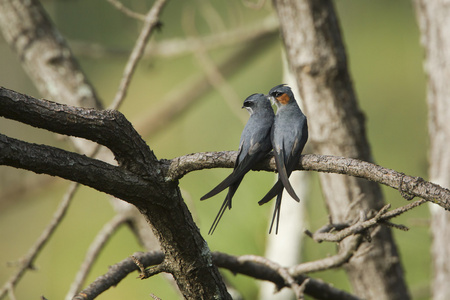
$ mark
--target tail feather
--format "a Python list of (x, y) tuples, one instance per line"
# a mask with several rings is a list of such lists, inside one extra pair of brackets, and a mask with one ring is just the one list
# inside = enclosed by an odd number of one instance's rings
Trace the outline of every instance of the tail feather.
[(258, 203), (260, 205), (262, 205), (268, 202), (274, 197), (280, 193), (283, 189), (283, 185), (280, 179), (279, 179), (269, 191)]
[(272, 232), (273, 226), (276, 218), (276, 221), (275, 234), (278, 234), (279, 221), (280, 217), (281, 208), (282, 192), (280, 192), (277, 196), (276, 202), (275, 204), (274, 211), (270, 227), (269, 232), (269, 234)]
[(232, 205), (232, 199), (238, 188), (243, 178), (242, 176), (239, 180), (230, 186), (226, 198), (225, 198), (221, 207), (213, 222), (213, 223), (208, 233), (208, 234), (212, 235), (214, 232), (226, 209), (231, 209)]

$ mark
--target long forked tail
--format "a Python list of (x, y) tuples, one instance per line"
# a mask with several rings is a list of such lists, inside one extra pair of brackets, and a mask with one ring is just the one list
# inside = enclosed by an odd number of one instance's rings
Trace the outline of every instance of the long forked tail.
[(275, 234), (278, 234), (279, 221), (280, 217), (281, 208), (282, 192), (280, 192), (277, 196), (276, 202), (275, 204), (273, 216), (272, 218), (271, 225), (269, 230), (269, 234), (270, 234), (273, 228), (274, 222), (276, 218), (276, 221)]
[(228, 201), (228, 194), (222, 205), (218, 213), (215, 218), (211, 227), (208, 233), (210, 235), (212, 235), (214, 232), (217, 226), (225, 211), (228, 206), (229, 210), (231, 207), (231, 203), (229, 204), (227, 203), (232, 201)]
[(238, 188), (243, 178), (242, 176), (238, 181), (231, 185), (230, 185), (226, 198), (225, 198), (221, 207), (213, 222), (213, 223), (208, 233), (208, 234), (212, 235), (214, 232), (226, 209), (231, 209), (232, 205), (232, 199)]

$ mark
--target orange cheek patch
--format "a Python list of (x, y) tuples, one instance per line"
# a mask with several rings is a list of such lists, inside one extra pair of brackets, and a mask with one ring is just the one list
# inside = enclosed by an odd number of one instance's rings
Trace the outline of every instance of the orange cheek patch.
[(276, 98), (278, 102), (279, 102), (284, 105), (288, 103), (290, 99), (290, 98), (287, 93), (285, 93), (280, 96)]

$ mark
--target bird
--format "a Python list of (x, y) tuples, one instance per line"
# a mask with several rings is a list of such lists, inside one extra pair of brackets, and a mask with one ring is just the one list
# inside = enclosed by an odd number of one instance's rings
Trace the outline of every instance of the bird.
[(290, 87), (284, 84), (281, 84), (274, 87), (270, 90), (268, 96), (271, 101), (276, 102), (277, 110), (271, 132), (271, 140), (276, 166), (278, 173), (278, 180), (271, 189), (258, 203), (262, 205), (270, 201), (273, 197), (277, 196), (273, 215), (269, 231), (270, 235), (276, 218), (276, 228), (275, 233), (278, 234), (278, 229), (283, 189), (287, 191), (293, 199), (299, 202), (300, 200), (296, 194), (289, 181), (289, 177), (292, 172), (299, 162), (301, 154), (308, 138), (308, 132), (307, 119), (299, 107)]
[(232, 173), (208, 193), (203, 196), (200, 200), (205, 200), (219, 193), (228, 187), (228, 192), (224, 201), (208, 233), (213, 234), (226, 209), (231, 209), (232, 203), (232, 199), (245, 175), (254, 165), (268, 154), (272, 149), (272, 145), (270, 139), (270, 134), (274, 119), (274, 112), (269, 99), (265, 94), (257, 93), (247, 97), (243, 103), (242, 107), (248, 110), (250, 117), (243, 130), (240, 139), (238, 153)]

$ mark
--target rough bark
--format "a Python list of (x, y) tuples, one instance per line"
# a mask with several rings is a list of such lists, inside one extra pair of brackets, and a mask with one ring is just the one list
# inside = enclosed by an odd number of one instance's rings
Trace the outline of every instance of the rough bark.
[[(450, 30), (450, 8), (447, 1), (435, 1), (415, 0), (415, 7), (421, 35), (421, 43), (425, 50), (425, 70), (428, 76), (427, 94), (428, 112), (428, 126), (430, 143), (429, 158), (429, 171), (430, 179), (444, 187), (450, 187), (450, 128), (449, 124), (450, 116), (450, 69), (448, 65), (450, 61), (450, 38), (448, 34)], [(434, 274), (432, 289), (433, 299), (450, 299), (450, 259), (450, 214), (444, 210), (434, 205), (430, 207), (432, 215), (431, 223), (432, 241), (432, 255)]]
[[(290, 67), (296, 76), (304, 111), (308, 118), (310, 134), (310, 141), (316, 153), (336, 155), (357, 158), (368, 161), (372, 159), (365, 133), (364, 117), (358, 106), (347, 66), (346, 56), (336, 15), (331, 1), (325, 0), (274, 0), (274, 4), (279, 17), (281, 30)], [(365, 243), (359, 249), (363, 251), (369, 246), (373, 248), (366, 254), (352, 260), (346, 267), (347, 273), (354, 290), (357, 295), (367, 299), (408, 299), (409, 295), (404, 279), (397, 249), (389, 229), (384, 228), (375, 235), (371, 244)], [(328, 208), (334, 222), (340, 222), (357, 217), (360, 210), (368, 211), (380, 209), (385, 201), (378, 185), (358, 179), (328, 174), (321, 174), (320, 178), (323, 192)]]
[(47, 146), (28, 143), (0, 135), (0, 164), (47, 174), (75, 181), (112, 195), (136, 206), (152, 226), (153, 231), (158, 238), (165, 256), (163, 270), (172, 274), (181, 292), (186, 299), (230, 299), (220, 274), (212, 262), (211, 253), (182, 198), (177, 181), (166, 180), (166, 175), (163, 168), (165, 164), (157, 160), (154, 154), (122, 114), (116, 111), (103, 111), (73, 107), (30, 97), (2, 88), (0, 95), (0, 115), (27, 124), (62, 134), (84, 138), (108, 147), (114, 154), (119, 166), (114, 166), (107, 163), (78, 154)]

